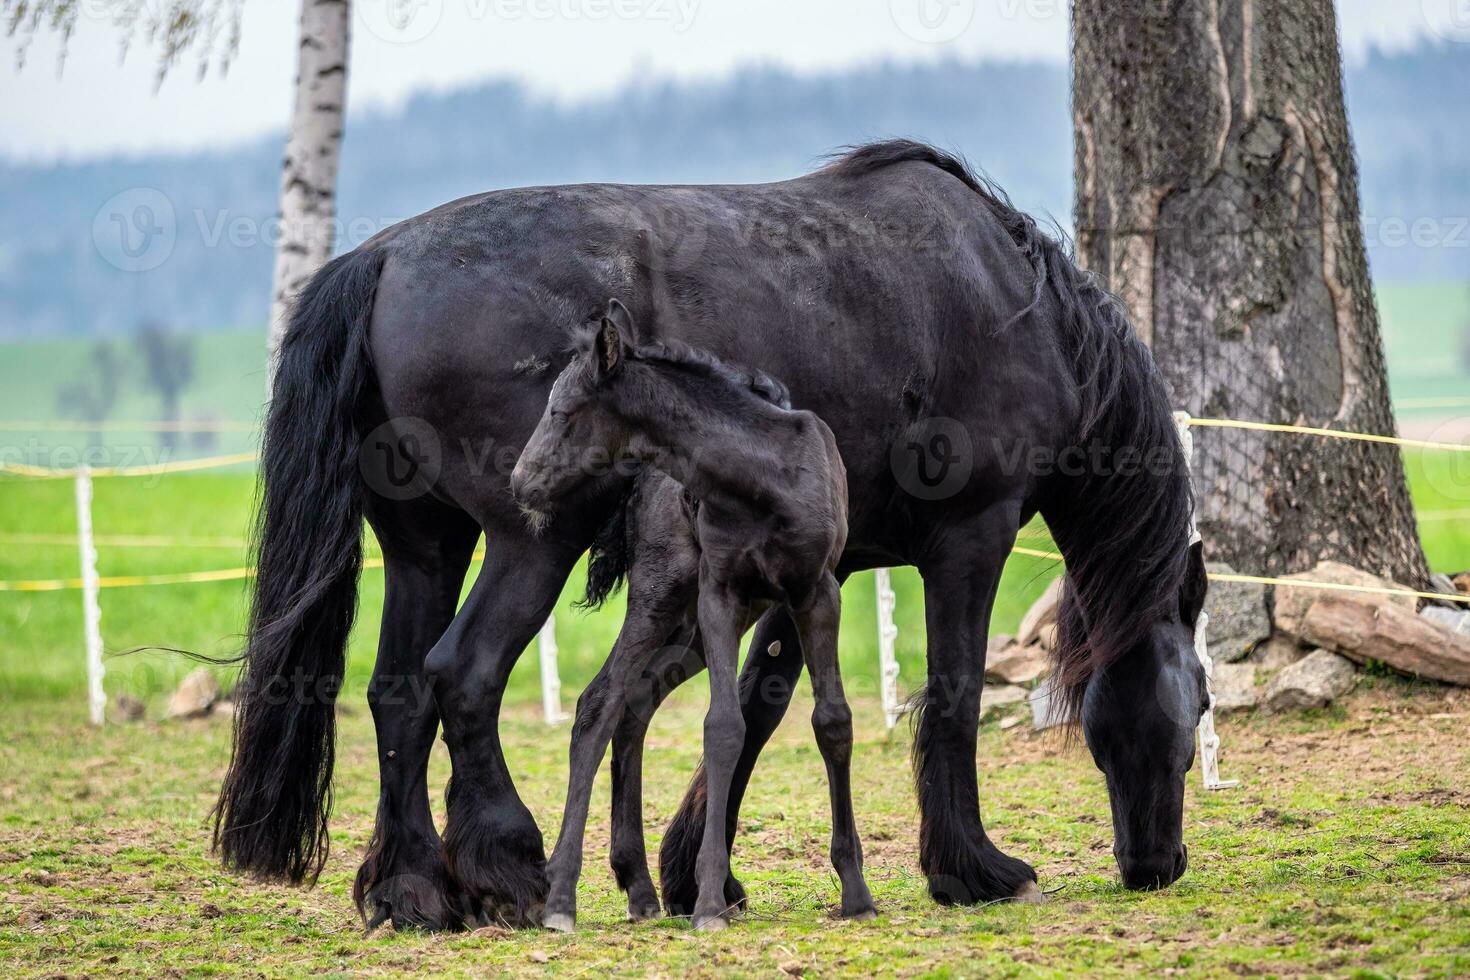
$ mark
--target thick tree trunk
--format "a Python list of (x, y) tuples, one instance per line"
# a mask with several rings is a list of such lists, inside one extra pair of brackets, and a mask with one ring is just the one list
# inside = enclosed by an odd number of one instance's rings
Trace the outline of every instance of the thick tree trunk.
[[(1073, 0), (1077, 239), (1081, 259), (1120, 295), (1172, 387), (1176, 404), (1194, 415), (1301, 424), (1373, 433), (1395, 432), (1378, 323), (1361, 229), (1356, 169), (1345, 112), (1335, 15), (1331, 0), (1259, 3), (1245, 0)], [(1194, 471), (1201, 528), (1212, 557), (1253, 573), (1296, 572), (1330, 557), (1412, 584), (1427, 575), (1400, 456), (1395, 448), (1301, 435), (1210, 428), (1196, 431)]]
[(291, 302), (304, 283), (330, 258), (334, 244), (335, 191), (344, 118), (351, 3), (347, 0), (302, 0), (302, 7), (295, 100), (283, 165), (279, 204), (280, 236), (276, 250), (268, 340), (273, 375), (276, 352), (286, 326)]

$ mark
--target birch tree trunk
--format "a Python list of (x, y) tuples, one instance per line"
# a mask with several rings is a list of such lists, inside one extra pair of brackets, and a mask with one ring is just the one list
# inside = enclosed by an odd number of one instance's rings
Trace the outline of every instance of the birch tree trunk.
[[(1074, 0), (1072, 14), (1077, 237), (1080, 258), (1120, 295), (1172, 387), (1175, 405), (1192, 414), (1393, 434), (1395, 427), (1359, 213), (1358, 179), (1346, 117), (1335, 15), (1331, 0), (1170, 0)], [(1196, 431), (1194, 466), (1199, 520), (1210, 556), (1250, 573), (1289, 573), (1331, 557), (1412, 584), (1428, 576), (1399, 452), (1393, 447), (1299, 435), (1210, 428)]]
[(279, 203), (280, 234), (275, 255), (268, 343), (272, 379), (278, 347), (286, 327), (292, 301), (305, 282), (330, 258), (334, 246), (335, 192), (344, 120), (351, 0), (302, 0), (297, 82), (291, 122), (284, 156)]

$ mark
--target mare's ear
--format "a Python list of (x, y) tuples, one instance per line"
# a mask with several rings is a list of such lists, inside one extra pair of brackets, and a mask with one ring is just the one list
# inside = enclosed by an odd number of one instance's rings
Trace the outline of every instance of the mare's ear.
[(629, 339), (632, 335), (632, 322), (627, 310), (617, 299), (611, 299), (603, 316), (594, 343), (594, 351), (598, 379), (603, 380), (610, 378), (621, 368)]
[(1203, 542), (1195, 542), (1189, 546), (1187, 570), (1181, 587), (1180, 600), (1180, 613), (1182, 622), (1191, 628), (1195, 626), (1203, 608), (1208, 587), (1208, 581), (1203, 556)]

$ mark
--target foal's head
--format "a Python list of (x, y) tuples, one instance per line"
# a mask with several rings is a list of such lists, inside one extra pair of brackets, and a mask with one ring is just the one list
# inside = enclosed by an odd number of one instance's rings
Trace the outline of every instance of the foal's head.
[(618, 413), (610, 410), (610, 398), (630, 353), (631, 321), (623, 305), (614, 299), (594, 329), (579, 336), (575, 355), (553, 384), (544, 413), (520, 455), (511, 477), (511, 492), (522, 509), (533, 513), (571, 492), (592, 477), (607, 473), (626, 450), (632, 433)]

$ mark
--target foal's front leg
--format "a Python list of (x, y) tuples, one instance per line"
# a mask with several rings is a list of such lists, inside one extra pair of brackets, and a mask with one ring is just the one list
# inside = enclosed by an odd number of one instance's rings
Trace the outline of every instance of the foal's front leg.
[(674, 624), (651, 606), (635, 601), (629, 609), (618, 638), (600, 676), (585, 689), (578, 702), (570, 748), (570, 773), (561, 831), (547, 867), (549, 886), (543, 923), (548, 928), (564, 932), (574, 931), (576, 914), (576, 888), (582, 866), (585, 832), (592, 788), (608, 743), (624, 712), (628, 676), (640, 672)]
[(737, 674), (738, 646), (745, 621), (739, 597), (701, 570), (698, 606), (699, 627), (704, 640), (711, 695), (704, 727), (704, 745), (707, 793), (704, 833), (696, 864), (698, 894), (693, 913), (693, 926), (700, 930), (718, 930), (728, 927), (730, 908), (725, 896), (725, 884), (729, 869), (729, 852), (725, 845), (726, 812), (733, 774), (743, 746), (745, 726), (739, 702)]
[(830, 856), (841, 883), (841, 911), (842, 917), (863, 920), (875, 918), (877, 913), (863, 875), (861, 842), (856, 829), (851, 789), (850, 770), (853, 737), (851, 711), (845, 699), (838, 658), (838, 633), (841, 605), (840, 588), (834, 577), (826, 575), (807, 606), (797, 617), (802, 635), (802, 646), (812, 682), (815, 700), (811, 723), (828, 774), (832, 827)]

